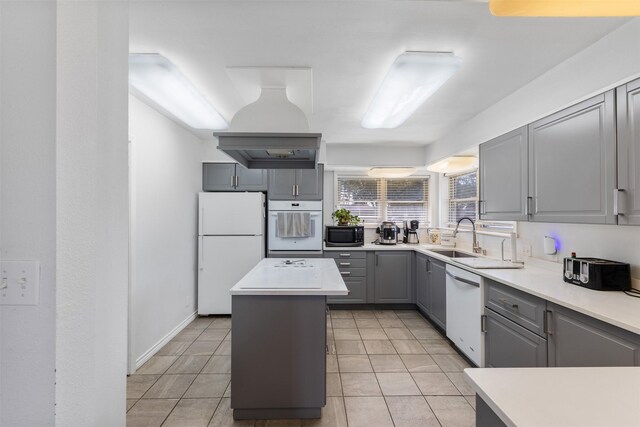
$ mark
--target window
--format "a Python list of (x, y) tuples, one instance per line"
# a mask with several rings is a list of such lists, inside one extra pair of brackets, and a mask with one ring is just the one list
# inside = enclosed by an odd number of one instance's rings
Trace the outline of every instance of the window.
[(448, 220), (449, 224), (456, 224), (459, 219), (464, 217), (468, 217), (475, 221), (478, 219), (477, 211), (478, 193), (477, 171), (449, 177), (449, 218)]
[(429, 225), (429, 177), (388, 179), (356, 177), (338, 177), (337, 188), (337, 207), (350, 210), (352, 214), (357, 215), (368, 225), (377, 225), (383, 221), (391, 221), (399, 223), (405, 220), (418, 220), (423, 227)]

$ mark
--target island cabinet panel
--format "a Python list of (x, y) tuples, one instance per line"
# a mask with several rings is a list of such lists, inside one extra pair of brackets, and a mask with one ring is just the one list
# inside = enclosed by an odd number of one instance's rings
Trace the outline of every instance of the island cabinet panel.
[(375, 277), (374, 281), (375, 297), (375, 303), (388, 303), (392, 304), (409, 303), (413, 303), (412, 280), (412, 252), (396, 251), (375, 251)]
[(547, 340), (539, 336), (498, 314), (490, 310), (486, 310), (485, 329), (485, 367), (547, 367)]
[(506, 425), (499, 417), (480, 396), (476, 395), (476, 427), (506, 427)]
[(527, 127), (525, 126), (480, 145), (479, 152), (480, 160), (479, 164), (480, 210), (480, 218), (484, 220), (495, 220), (528, 221), (527, 207), (528, 199), (528, 142)]
[(549, 366), (556, 367), (587, 367), (610, 366), (640, 366), (640, 336), (561, 306), (548, 302), (549, 318), (549, 355)]
[(616, 136), (614, 92), (610, 91), (535, 122), (528, 126), (529, 164), (529, 195), (532, 199), (532, 211), (531, 220), (541, 222), (616, 224), (613, 201), (616, 183)]
[(234, 295), (232, 299), (233, 316), (232, 320), (233, 338), (232, 342), (231, 403), (235, 419), (319, 418), (321, 409), (326, 403), (326, 296), (280, 295)]
[(415, 268), (415, 282), (416, 304), (421, 311), (426, 315), (430, 315), (431, 309), (429, 282), (429, 258), (425, 255), (417, 253), (416, 255)]
[(348, 251), (342, 250), (340, 251), (325, 251), (324, 257), (334, 259), (338, 268), (349, 291), (349, 294), (344, 296), (327, 296), (327, 302), (331, 304), (365, 304), (367, 301), (367, 265), (366, 252), (362, 251)]
[(446, 263), (437, 259), (429, 257), (429, 283), (431, 310), (430, 315), (430, 319), (444, 330), (446, 330)]
[(618, 151), (618, 196), (619, 210), (618, 223), (625, 225), (640, 225), (640, 78), (617, 89)]

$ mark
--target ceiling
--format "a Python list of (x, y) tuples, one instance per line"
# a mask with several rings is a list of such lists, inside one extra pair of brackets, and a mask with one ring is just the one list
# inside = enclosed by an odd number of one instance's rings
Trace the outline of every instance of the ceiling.
[[(246, 103), (226, 71), (229, 66), (279, 66), (312, 67), (313, 113), (309, 116), (310, 132), (320, 132), (327, 143), (363, 143), (402, 146), (427, 144), (436, 141), (451, 130), (626, 22), (621, 18), (583, 19), (498, 18), (491, 16), (486, 3), (469, 1), (191, 1), (130, 1), (130, 52), (159, 52), (175, 63), (207, 97), (228, 121)], [(452, 51), (463, 59), (462, 68), (403, 125), (395, 129), (365, 129), (360, 126), (361, 118), (393, 60), (406, 50), (435, 51)]]

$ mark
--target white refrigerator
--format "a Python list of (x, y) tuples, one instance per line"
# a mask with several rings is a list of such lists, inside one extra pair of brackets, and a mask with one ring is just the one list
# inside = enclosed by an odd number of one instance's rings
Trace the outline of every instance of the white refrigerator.
[(230, 289), (265, 256), (265, 233), (266, 203), (264, 193), (239, 192), (235, 193), (204, 193), (199, 193), (198, 287), (198, 315), (223, 314), (231, 314), (231, 302)]

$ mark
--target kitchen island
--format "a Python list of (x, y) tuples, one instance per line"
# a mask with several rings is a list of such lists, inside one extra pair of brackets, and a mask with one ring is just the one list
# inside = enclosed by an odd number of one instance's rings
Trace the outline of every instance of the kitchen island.
[(640, 425), (640, 367), (587, 367), (583, 368), (502, 368), (480, 369), (469, 368), (464, 370), (465, 379), (477, 393), (476, 402), (476, 427), (497, 427), (502, 426), (517, 427), (572, 427), (607, 426), (628, 427)]
[(348, 291), (333, 259), (305, 259), (287, 260), (276, 258), (268, 258), (261, 261), (231, 289), (232, 301), (232, 344), (231, 403), (234, 419), (249, 419), (320, 418), (322, 408), (326, 402), (326, 295), (346, 295)]

